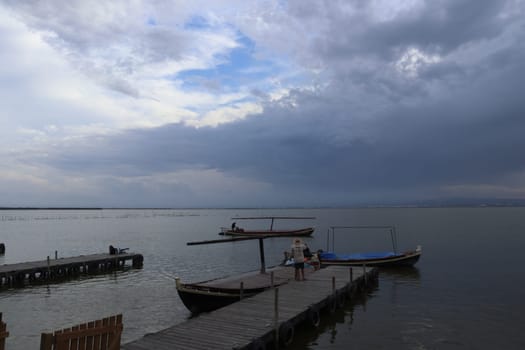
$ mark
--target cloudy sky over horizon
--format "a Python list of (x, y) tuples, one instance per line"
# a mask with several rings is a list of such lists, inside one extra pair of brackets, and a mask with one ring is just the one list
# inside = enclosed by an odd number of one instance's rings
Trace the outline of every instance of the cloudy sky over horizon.
[(371, 204), (395, 204), (461, 198), (525, 199), (525, 0), (490, 1), (486, 0), (326, 1), (313, 0), (265, 1), (118, 1), (91, 3), (83, 1), (28, 1), (0, 0), (0, 206), (201, 207), (329, 206)]

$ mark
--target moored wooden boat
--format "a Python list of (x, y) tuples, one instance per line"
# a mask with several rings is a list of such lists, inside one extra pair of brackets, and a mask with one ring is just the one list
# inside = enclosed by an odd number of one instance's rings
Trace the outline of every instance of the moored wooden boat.
[(274, 228), (274, 224), (275, 220), (288, 219), (316, 219), (313, 217), (236, 217), (231, 220), (271, 220), (269, 229), (247, 229), (238, 227), (235, 222), (232, 223), (231, 228), (221, 227), (221, 232), (218, 234), (233, 236), (257, 236), (276, 237), (299, 236), (310, 236), (314, 231), (314, 227), (307, 227), (295, 229), (278, 229)]
[[(420, 258), (422, 254), (422, 248), (418, 245), (415, 250), (402, 252), (398, 252), (397, 245), (397, 234), (395, 226), (387, 226), (368, 225), (364, 226), (331, 226), (332, 240), (332, 250), (327, 252), (320, 252), (318, 256), (321, 266), (337, 265), (350, 266), (364, 265), (376, 267), (400, 267), (413, 266)], [(387, 230), (390, 232), (393, 251), (387, 252), (372, 252), (348, 254), (336, 254), (334, 245), (336, 229), (360, 229)], [(330, 230), (328, 233), (328, 243), (330, 240)], [(326, 249), (329, 250), (329, 242)]]
[(247, 230), (238, 228), (234, 230), (222, 227), (221, 230), (221, 234), (233, 236), (254, 236), (263, 235), (269, 237), (274, 236), (278, 237), (283, 236), (310, 236), (314, 232), (314, 228), (310, 227), (298, 229), (284, 230)]
[[(186, 284), (182, 283), (177, 278), (177, 291), (184, 305), (194, 314), (212, 311), (240, 300), (241, 296), (240, 288), (218, 288), (201, 286), (198, 283), (194, 284)], [(242, 298), (250, 297), (263, 291), (266, 288), (244, 289)]]
[(388, 267), (413, 266), (419, 259), (422, 253), (421, 245), (414, 250), (401, 253), (387, 252), (372, 253), (350, 254), (345, 255), (332, 253), (330, 252), (318, 254), (321, 266), (339, 265), (350, 266), (361, 266), (363, 265), (375, 267)]
[(186, 307), (194, 314), (212, 311), (242, 299), (250, 297), (270, 288), (284, 284), (293, 279), (293, 271), (288, 267), (279, 266), (268, 269), (264, 274), (259, 271), (255, 271), (236, 276), (219, 278), (196, 283), (182, 283), (179, 278), (176, 278), (176, 288), (179, 296)]
[[(193, 313), (205, 312), (214, 310), (240, 300), (240, 299), (250, 297), (267, 289), (287, 283), (294, 277), (294, 272), (290, 267), (282, 266), (277, 266), (267, 269), (266, 266), (264, 252), (264, 239), (276, 237), (265, 231), (258, 231), (263, 233), (240, 237), (233, 237), (226, 239), (220, 239), (192, 242), (188, 242), (187, 245), (217, 244), (240, 241), (253, 240), (258, 240), (261, 267), (259, 271), (254, 271), (235, 276), (224, 277), (195, 283), (182, 283), (179, 278), (176, 278), (176, 288), (179, 296), (187, 308)], [(310, 228), (306, 232), (312, 233), (314, 228)], [(315, 269), (305, 269), (305, 276), (308, 272), (307, 271)]]

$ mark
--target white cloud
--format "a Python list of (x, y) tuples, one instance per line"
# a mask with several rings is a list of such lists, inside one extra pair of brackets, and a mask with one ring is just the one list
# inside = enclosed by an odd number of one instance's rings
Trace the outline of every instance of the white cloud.
[(441, 58), (437, 55), (427, 54), (416, 48), (411, 47), (407, 49), (401, 56), (395, 64), (396, 69), (402, 73), (406, 74), (409, 77), (413, 78), (418, 76), (418, 71), (426, 66), (440, 62)]
[[(0, 8), (1, 26), (1, 75), (10, 77), (14, 84), (0, 86), (0, 93), (7, 102), (2, 109), (4, 130), (33, 130), (46, 133), (47, 123), (55, 124), (64, 133), (77, 133), (118, 131), (124, 129), (143, 127), (155, 127), (187, 120), (194, 124), (204, 125), (198, 119), (203, 116), (221, 113), (214, 108), (249, 97), (249, 93), (240, 91), (233, 93), (186, 92), (174, 79), (178, 72), (193, 69), (210, 69), (221, 61), (217, 59), (236, 47), (235, 34), (229, 27), (218, 24), (211, 30), (185, 30), (181, 29), (191, 12), (192, 8), (177, 9), (178, 16), (169, 17), (154, 8), (149, 9), (150, 15), (157, 18), (158, 24), (149, 26), (146, 19), (148, 10), (137, 3), (130, 4), (126, 2), (106, 4), (101, 7), (69, 2), (63, 9), (36, 3), (28, 7), (26, 3), (14, 3), (11, 9)], [(223, 121), (246, 117), (238, 112)]]
[(188, 120), (186, 124), (197, 127), (210, 126), (216, 126), (222, 124), (227, 123), (238, 120), (244, 119), (246, 116), (260, 114), (263, 110), (261, 106), (255, 103), (240, 103), (235, 105), (224, 107), (220, 107), (213, 110), (204, 114), (204, 117), (193, 120)]

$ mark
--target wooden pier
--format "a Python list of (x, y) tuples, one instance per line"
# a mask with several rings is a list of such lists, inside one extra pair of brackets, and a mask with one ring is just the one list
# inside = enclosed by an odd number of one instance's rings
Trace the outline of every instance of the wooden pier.
[(20, 263), (0, 265), (0, 287), (6, 287), (23, 286), (27, 284), (40, 283), (50, 281), (56, 281), (85, 274), (90, 274), (101, 273), (125, 267), (127, 262), (130, 261), (132, 267), (141, 267), (143, 263), (143, 258), (142, 254), (130, 253), (110, 254), (104, 253), (65, 258), (53, 259), (48, 258), (45, 260)]
[[(327, 312), (334, 312), (338, 307), (342, 307), (347, 299), (360, 292), (370, 283), (376, 283), (378, 272), (376, 268), (331, 266), (307, 275), (306, 281), (291, 281), (275, 289), (271, 289), (209, 313), (205, 313), (157, 333), (149, 334), (138, 340), (125, 344), (121, 348), (125, 350), (166, 349), (203, 349), (264, 349), (270, 346), (289, 345), (293, 340), (295, 332), (304, 327), (317, 327), (321, 318)], [(293, 275), (293, 268), (289, 268), (289, 273)]]

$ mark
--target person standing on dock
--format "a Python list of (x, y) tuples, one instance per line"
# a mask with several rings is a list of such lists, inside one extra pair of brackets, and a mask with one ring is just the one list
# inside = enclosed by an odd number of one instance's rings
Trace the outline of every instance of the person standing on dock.
[(295, 238), (291, 247), (291, 255), (294, 260), (295, 280), (300, 281), (304, 280), (304, 252), (305, 246), (300, 238)]

